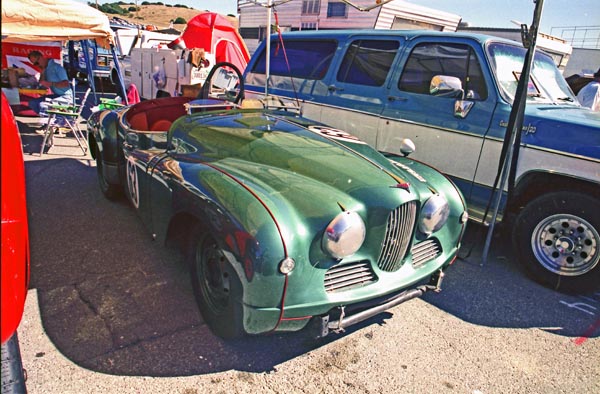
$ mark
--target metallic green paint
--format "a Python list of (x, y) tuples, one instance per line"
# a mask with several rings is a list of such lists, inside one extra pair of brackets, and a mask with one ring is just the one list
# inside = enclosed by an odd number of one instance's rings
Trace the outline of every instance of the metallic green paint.
[[(248, 333), (265, 333), (277, 327), (281, 330), (300, 329), (309, 319), (279, 322), (285, 278), (278, 270), (279, 263), (289, 256), (296, 262), (295, 269), (289, 274), (286, 292), (284, 319), (326, 314), (331, 308), (367, 300), (396, 292), (422, 281), (441, 268), (445, 268), (456, 256), (464, 228), (460, 218), (465, 209), (460, 193), (445, 177), (429, 167), (406, 158), (394, 157), (396, 164), (358, 140), (330, 138), (307, 127), (321, 125), (285, 112), (235, 110), (228, 112), (182, 116), (171, 125), (166, 143), (153, 146), (141, 142), (155, 136), (139, 132), (138, 146), (122, 152), (123, 157), (136, 162), (141, 194), (139, 212), (153, 233), (162, 239), (173, 218), (183, 214), (194, 217), (212, 233), (226, 252), (227, 259), (240, 278), (243, 287), (244, 325)], [(417, 210), (433, 193), (440, 193), (448, 200), (451, 212), (448, 223), (429, 237), (437, 239), (442, 251), (440, 255), (416, 268), (412, 266), (409, 252), (401, 268), (394, 272), (381, 271), (377, 266), (389, 212), (410, 201), (417, 201)], [(321, 247), (322, 233), (328, 224), (343, 208), (357, 212), (365, 222), (367, 232), (364, 244), (354, 255), (339, 261), (326, 254)], [(334, 265), (368, 260), (377, 280), (368, 285), (334, 293), (325, 292), (324, 273)], [(107, 151), (106, 143), (112, 142), (116, 150), (120, 138), (125, 139), (125, 130), (119, 129), (119, 137), (109, 138), (110, 123), (95, 121), (92, 130)], [(427, 239), (414, 228), (411, 245)], [(408, 183), (408, 191), (398, 185)]]

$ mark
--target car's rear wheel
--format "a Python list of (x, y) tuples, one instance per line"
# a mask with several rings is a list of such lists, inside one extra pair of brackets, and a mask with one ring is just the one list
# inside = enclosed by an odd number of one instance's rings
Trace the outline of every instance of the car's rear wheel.
[(122, 195), (123, 191), (121, 186), (109, 183), (106, 178), (104, 174), (104, 166), (101, 153), (96, 149), (96, 162), (97, 176), (100, 188), (105, 197), (110, 200), (114, 200), (120, 198)]
[(514, 242), (520, 261), (532, 276), (536, 280), (555, 289), (569, 292), (586, 293), (600, 287), (600, 221), (599, 200), (593, 197), (577, 193), (557, 192), (542, 196), (528, 203), (517, 218)]
[(242, 336), (245, 332), (243, 328), (243, 309), (241, 303), (242, 287), (237, 275), (229, 263), (222, 248), (213, 236), (197, 227), (190, 237), (188, 255), (193, 289), (196, 300), (203, 317), (213, 333), (223, 338), (230, 339)]

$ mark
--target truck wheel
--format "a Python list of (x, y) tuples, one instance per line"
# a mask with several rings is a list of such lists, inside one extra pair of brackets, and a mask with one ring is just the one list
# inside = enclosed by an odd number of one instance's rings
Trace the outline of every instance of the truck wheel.
[(96, 149), (96, 160), (97, 176), (101, 191), (107, 199), (111, 200), (115, 200), (121, 197), (123, 192), (121, 186), (112, 184), (107, 181), (104, 175), (103, 168), (102, 154)]
[(213, 333), (222, 338), (229, 339), (241, 337), (245, 333), (243, 327), (243, 309), (241, 303), (242, 287), (237, 275), (228, 262), (223, 251), (213, 236), (203, 231), (198, 225), (190, 237), (188, 254), (192, 284), (196, 300), (203, 317)]
[(592, 291), (600, 286), (600, 209), (600, 201), (596, 198), (578, 193), (556, 192), (541, 196), (527, 204), (517, 218), (513, 240), (520, 262), (532, 276), (536, 280), (554, 289), (567, 292), (584, 293)]

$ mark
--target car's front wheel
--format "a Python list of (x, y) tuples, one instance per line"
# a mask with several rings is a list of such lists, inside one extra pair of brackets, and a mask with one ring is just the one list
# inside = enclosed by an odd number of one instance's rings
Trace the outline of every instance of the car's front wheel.
[(534, 279), (555, 289), (569, 292), (586, 293), (600, 287), (600, 209), (600, 201), (596, 198), (578, 193), (556, 192), (541, 196), (528, 203), (518, 216), (513, 239), (519, 259)]
[(242, 336), (244, 332), (243, 325), (243, 309), (241, 303), (242, 287), (238, 277), (232, 268), (219, 244), (212, 235), (204, 231), (201, 227), (197, 227), (190, 237), (188, 254), (193, 289), (198, 306), (204, 319), (212, 331), (217, 335), (223, 338), (230, 339)]

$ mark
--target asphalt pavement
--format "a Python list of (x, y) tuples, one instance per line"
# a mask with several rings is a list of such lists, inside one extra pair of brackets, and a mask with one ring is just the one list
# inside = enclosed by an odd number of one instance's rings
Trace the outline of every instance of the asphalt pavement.
[(430, 294), (400, 305), (345, 332), (316, 341), (304, 332), (246, 338), (227, 342), (211, 334), (196, 307), (186, 266), (179, 251), (155, 242), (126, 200), (111, 202), (104, 198), (97, 184), (95, 163), (88, 154), (84, 155), (71, 136), (55, 138), (55, 144), (45, 155), (39, 156), (41, 139), (30, 119), (19, 118), (24, 148), (30, 228), (31, 281), (19, 337), (29, 393), (40, 393), (398, 393), (600, 393), (600, 294), (572, 296), (552, 291), (529, 280), (516, 263), (507, 241), (495, 236), (487, 264), (481, 267), (481, 253), (486, 229), (470, 223), (459, 260), (448, 270), (441, 294)]

